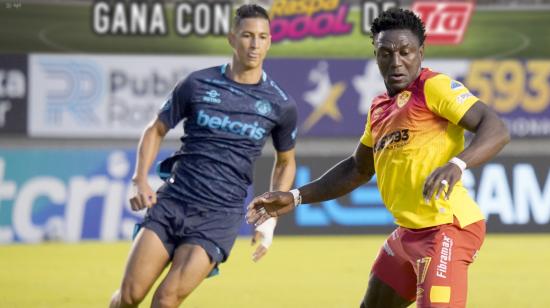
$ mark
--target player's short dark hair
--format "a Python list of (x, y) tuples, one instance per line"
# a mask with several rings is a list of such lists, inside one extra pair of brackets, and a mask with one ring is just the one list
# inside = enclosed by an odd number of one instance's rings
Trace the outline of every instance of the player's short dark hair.
[(387, 30), (405, 30), (407, 29), (417, 36), (420, 47), (426, 39), (425, 26), (421, 19), (412, 11), (394, 7), (382, 12), (373, 22), (370, 29), (371, 31), (371, 36), (374, 45), (374, 37), (381, 32)]
[(235, 27), (239, 26), (242, 20), (248, 18), (259, 18), (264, 19), (270, 22), (269, 16), (266, 10), (262, 7), (256, 4), (246, 4), (239, 7), (236, 12), (233, 22), (233, 26)]

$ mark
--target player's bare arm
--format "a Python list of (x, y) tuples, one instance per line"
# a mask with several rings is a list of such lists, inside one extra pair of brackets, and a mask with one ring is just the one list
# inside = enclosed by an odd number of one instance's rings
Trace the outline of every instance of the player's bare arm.
[[(366, 146), (360, 143), (356, 149), (353, 155), (337, 164), (318, 179), (299, 188), (302, 203), (315, 203), (340, 197), (350, 192), (362, 184), (368, 181), (374, 174), (374, 160), (372, 148)], [(247, 219), (248, 223), (259, 225), (271, 217), (277, 217), (292, 211), (295, 207), (295, 199), (293, 194), (289, 192), (274, 191), (265, 193), (255, 198), (248, 206)]]
[(271, 178), (270, 191), (287, 191), (291, 189), (294, 179), (296, 170), (295, 151), (294, 149), (288, 151), (282, 152), (277, 152), (276, 155)]
[[(291, 150), (282, 152), (277, 152), (276, 155), (271, 178), (270, 191), (289, 191), (294, 181), (296, 169), (295, 150)], [(256, 228), (254, 236), (252, 238), (251, 245), (259, 244), (253, 254), (253, 261), (257, 262), (259, 260), (266, 254), (273, 240), (273, 235), (276, 224), (276, 217), (272, 218)]]
[(138, 151), (135, 171), (132, 179), (134, 186), (135, 192), (130, 201), (131, 206), (134, 211), (140, 210), (146, 207), (149, 208), (156, 203), (156, 194), (149, 184), (147, 180), (149, 170), (160, 149), (160, 146), (168, 130), (165, 124), (156, 117), (145, 129), (141, 137), (138, 147)]
[[(467, 167), (476, 167), (486, 162), (495, 156), (510, 140), (510, 136), (507, 128), (504, 123), (493, 110), (488, 107), (485, 103), (478, 101), (468, 110), (459, 123), (461, 127), (475, 134), (469, 146), (464, 149), (465, 150), (456, 156), (465, 163)], [(462, 175), (462, 169), (456, 164), (452, 163), (448, 163), (431, 173), (426, 180), (423, 191), (423, 195), (425, 199), (430, 199), (435, 191), (435, 198), (438, 198), (444, 190), (444, 185), (440, 184), (443, 180), (448, 182), (448, 188), (443, 197), (448, 199), (454, 186), (460, 179)]]

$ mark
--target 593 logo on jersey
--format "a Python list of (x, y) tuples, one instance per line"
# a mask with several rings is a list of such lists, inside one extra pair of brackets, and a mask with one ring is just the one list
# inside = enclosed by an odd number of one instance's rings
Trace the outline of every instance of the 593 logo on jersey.
[(395, 131), (389, 133), (384, 136), (375, 144), (374, 148), (374, 152), (377, 152), (386, 148), (394, 148), (403, 146), (408, 143), (409, 137), (409, 129), (404, 129)]

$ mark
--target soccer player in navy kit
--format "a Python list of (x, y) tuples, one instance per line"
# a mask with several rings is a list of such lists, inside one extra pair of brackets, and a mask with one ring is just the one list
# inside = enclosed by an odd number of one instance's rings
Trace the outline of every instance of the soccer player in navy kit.
[[(294, 179), (296, 167), (294, 151), (297, 115), (295, 102), (261, 68), (270, 45), (270, 27), (268, 13), (258, 5), (244, 5), (237, 10), (232, 30), (227, 39), (234, 50), (231, 64), (194, 72), (177, 85), (155, 119), (146, 128), (139, 143), (136, 170), (133, 178), (137, 194), (130, 200), (133, 210), (148, 209), (129, 256), (122, 284), (112, 297), (111, 307), (135, 307), (141, 302), (165, 267), (171, 262), (170, 270), (155, 292), (151, 307), (176, 307), (211, 273), (228, 257), (244, 217), (243, 203), (252, 180), (253, 164), (270, 134), (277, 154), (272, 176), (271, 190), (289, 190)], [(184, 127), (181, 149), (161, 164), (161, 169), (170, 171), (163, 186), (155, 193), (146, 181), (147, 175), (167, 131), (177, 125), (182, 119)], [(273, 234), (274, 221), (256, 227), (265, 239), (253, 255), (256, 261), (266, 253)]]

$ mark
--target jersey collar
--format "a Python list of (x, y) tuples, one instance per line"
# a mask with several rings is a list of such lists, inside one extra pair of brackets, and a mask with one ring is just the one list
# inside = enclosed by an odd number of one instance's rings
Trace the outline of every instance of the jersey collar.
[[(226, 71), (229, 64), (230, 63), (225, 63), (227, 64), (223, 64), (220, 69), (221, 74), (225, 76)], [(262, 71), (262, 82), (265, 82), (267, 79), (267, 75), (263, 69)]]

